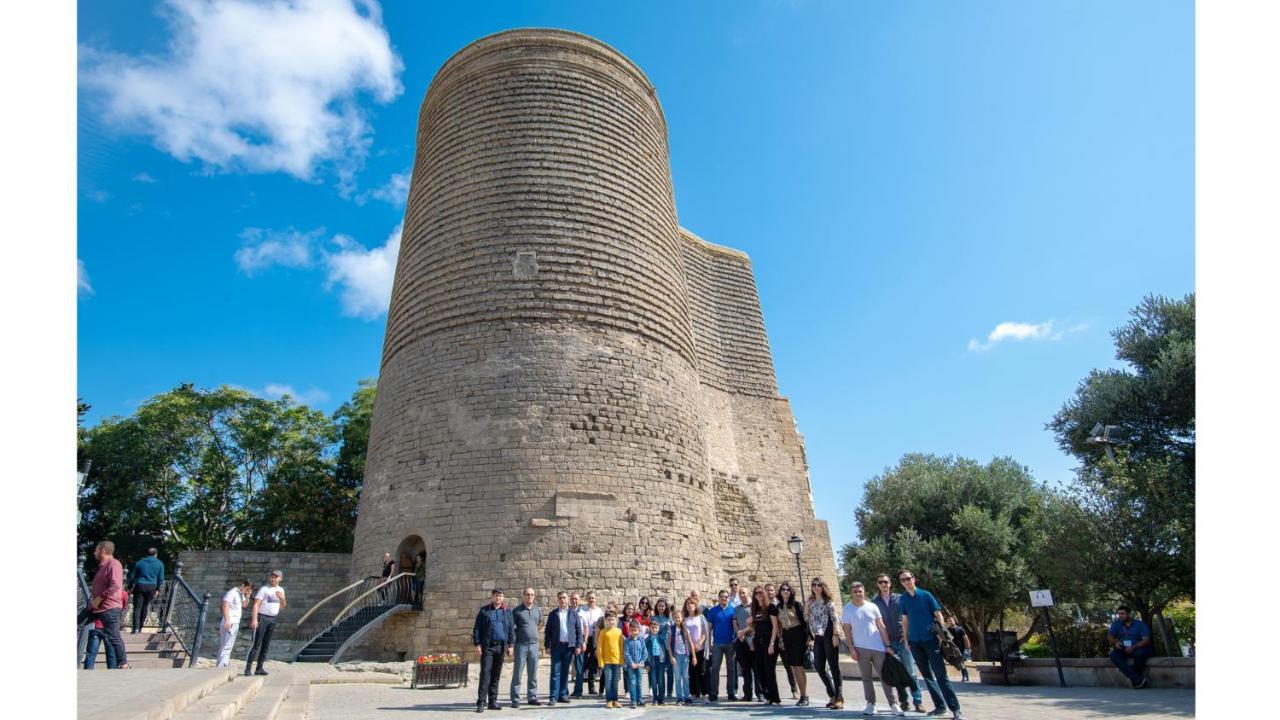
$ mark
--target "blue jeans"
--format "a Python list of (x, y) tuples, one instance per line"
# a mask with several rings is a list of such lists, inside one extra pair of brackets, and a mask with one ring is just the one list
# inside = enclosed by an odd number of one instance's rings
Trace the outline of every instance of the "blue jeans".
[(673, 692), (676, 699), (681, 701), (690, 699), (689, 678), (689, 673), (690, 655), (674, 655), (675, 662), (673, 671), (674, 679), (674, 688)]
[[(899, 640), (891, 643), (893, 650), (897, 657), (903, 664), (909, 675), (913, 678), (917, 678), (914, 659), (911, 652), (908, 651), (904, 640)], [(922, 695), (918, 681), (916, 688), (911, 691), (911, 699), (917, 705), (922, 703)], [(905, 698), (904, 691), (900, 689), (900, 696)]]
[(105, 646), (107, 668), (116, 669), (118, 665), (113, 644), (104, 637), (101, 629), (94, 628), (88, 633), (84, 665), (84, 669), (89, 670), (94, 669), (100, 643)]
[(551, 649), (550, 688), (549, 696), (552, 700), (567, 699), (569, 692), (568, 688), (569, 670), (570, 664), (575, 655), (573, 646), (556, 642)]
[(649, 679), (652, 696), (654, 703), (664, 701), (669, 693), (669, 689), (667, 685), (671, 664), (669, 659), (659, 660), (650, 659), (649, 664)]
[(958, 699), (949, 681), (946, 670), (946, 664), (940, 652), (940, 645), (936, 637), (921, 641), (909, 641), (911, 652), (923, 678), (935, 708), (940, 708), (944, 706), (954, 712), (960, 709)]
[[(1135, 686), (1140, 683), (1143, 678), (1143, 672), (1148, 659), (1152, 656), (1153, 650), (1149, 647), (1142, 647), (1134, 650), (1132, 654), (1126, 655), (1122, 650), (1113, 649), (1110, 654), (1110, 660), (1130, 681)], [(1127, 660), (1131, 658), (1133, 662), (1133, 668), (1129, 667)]]
[(622, 669), (622, 665), (618, 664), (607, 664), (603, 666), (602, 672), (601, 683), (605, 692), (605, 697), (606, 701), (611, 702), (616, 701), (618, 697), (617, 684), (618, 686), (618, 677)]
[(630, 699), (633, 704), (639, 704), (642, 700), (642, 668), (636, 668), (629, 665), (625, 669), (629, 684), (629, 689)]
[(537, 696), (536, 670), (539, 653), (538, 643), (533, 643), (519, 643), (514, 646), (513, 657), (514, 666), (510, 686), (510, 697), (513, 702), (519, 702), (519, 687), (522, 668), (527, 671), (527, 700), (532, 702)]

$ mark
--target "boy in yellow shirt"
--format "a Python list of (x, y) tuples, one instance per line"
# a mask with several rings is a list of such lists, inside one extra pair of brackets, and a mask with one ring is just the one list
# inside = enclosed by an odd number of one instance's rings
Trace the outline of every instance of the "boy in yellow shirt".
[(603, 628), (597, 631), (596, 642), (598, 661), (602, 668), (602, 683), (605, 689), (606, 708), (621, 708), (618, 702), (617, 685), (623, 662), (623, 634), (617, 623), (616, 611), (610, 610), (605, 615)]

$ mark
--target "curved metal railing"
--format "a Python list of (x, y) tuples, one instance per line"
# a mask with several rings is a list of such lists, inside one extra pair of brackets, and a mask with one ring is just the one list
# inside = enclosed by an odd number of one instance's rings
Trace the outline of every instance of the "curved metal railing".
[(377, 576), (370, 576), (342, 588), (317, 602), (295, 624), (296, 629), (294, 637), (306, 638), (308, 643), (331, 627), (336, 613), (332, 612), (336, 608), (343, 608), (351, 602), (382, 583), (384, 578)]
[[(84, 576), (84, 566), (85, 560), (84, 556), (79, 556), (77, 560), (77, 579), (78, 583), (77, 594), (77, 617), (91, 604), (91, 589)], [(77, 668), (83, 664), (87, 647), (88, 636), (92, 629), (92, 623), (78, 625), (77, 642)]]
[[(308, 621), (314, 627), (323, 623), (323, 627), (313, 634), (308, 633), (308, 638), (297, 653), (298, 659), (308, 654), (308, 648), (323, 638), (323, 646), (331, 646), (336, 653), (345, 642), (366, 625), (393, 608), (414, 603), (414, 577), (412, 573), (404, 572), (386, 579), (376, 578), (378, 582), (356, 594), (359, 587), (349, 586), (349, 590), (341, 591), (337, 594), (350, 598), (335, 613), (323, 612), (309, 613)], [(336, 602), (326, 602), (329, 608), (336, 606)]]

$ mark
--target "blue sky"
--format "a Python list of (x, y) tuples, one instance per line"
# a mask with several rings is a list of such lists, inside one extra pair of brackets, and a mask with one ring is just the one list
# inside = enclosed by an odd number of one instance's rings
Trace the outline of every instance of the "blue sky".
[(790, 399), (807, 442), (815, 500), (837, 546), (856, 538), (853, 515), (863, 483), (913, 450), (984, 459), (1010, 454), (1046, 482), (1064, 482), (1073, 466), (1043, 427), (1089, 369), (1115, 364), (1109, 332), (1146, 293), (1181, 295), (1194, 290), (1194, 9), (1191, 2), (1053, 2), (391, 3), (352, 10), (337, 0), (261, 9), (252, 3), (96, 1), (79, 6), (78, 256), (84, 269), (78, 303), (78, 394), (94, 406), (89, 420), (131, 413), (138, 403), (181, 382), (238, 385), (270, 396), (285, 390), (330, 411), (379, 366), (390, 267), (403, 208), (398, 180), (412, 165), (418, 106), (435, 71), (456, 49), (485, 34), (522, 25), (561, 27), (596, 36), (635, 60), (656, 86), (668, 125), (679, 222), (708, 240), (752, 255), (782, 393)]

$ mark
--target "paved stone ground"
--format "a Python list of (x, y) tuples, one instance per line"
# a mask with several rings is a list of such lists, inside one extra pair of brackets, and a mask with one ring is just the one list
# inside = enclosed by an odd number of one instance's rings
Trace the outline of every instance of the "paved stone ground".
[[(1144, 720), (1194, 717), (1195, 693), (1191, 690), (1134, 690), (1102, 688), (1000, 687), (956, 682), (964, 715), (972, 720), (1071, 720), (1091, 718), (1136, 718)], [(311, 688), (309, 720), (390, 720), (406, 717), (405, 711), (412, 711), (411, 717), (455, 715), (460, 712), (473, 713), (476, 694), (474, 665), (469, 687), (443, 690), (410, 690), (407, 685), (318, 685)], [(822, 707), (828, 700), (816, 673), (809, 673), (810, 708), (795, 708), (785, 678), (779, 670), (779, 683), (784, 706), (770, 709), (758, 704), (739, 703), (689, 707), (654, 706), (633, 710), (626, 708), (612, 712), (615, 717), (680, 718), (707, 718), (824, 717), (832, 712)], [(594, 718), (604, 711), (602, 700), (585, 698), (552, 708), (523, 705), (516, 711), (507, 707), (510, 672), (509, 664), (504, 669), (500, 697), (501, 711), (486, 711), (485, 717), (526, 720), (555, 717), (560, 720)], [(844, 680), (846, 707), (839, 715), (860, 717), (863, 704), (860, 680)], [(538, 674), (539, 699), (545, 702), (548, 685), (547, 668), (544, 662)], [(908, 713), (907, 717), (922, 718), (920, 714)], [(926, 693), (925, 707), (932, 707)]]

